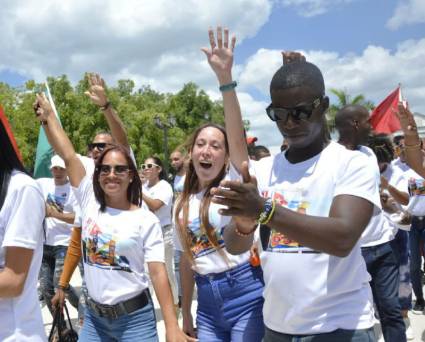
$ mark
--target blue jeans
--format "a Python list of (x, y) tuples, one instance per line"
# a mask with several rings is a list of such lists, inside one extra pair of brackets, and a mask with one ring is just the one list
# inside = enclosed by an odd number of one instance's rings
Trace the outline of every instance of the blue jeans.
[(109, 342), (128, 341), (159, 342), (157, 334), (156, 321), (154, 309), (151, 298), (148, 304), (144, 307), (129, 314), (120, 316), (116, 319), (100, 317), (88, 307), (86, 308), (83, 326), (79, 336), (79, 341), (86, 342)]
[[(51, 301), (55, 293), (55, 289), (58, 285), (59, 280), (63, 270), (64, 261), (67, 251), (67, 246), (59, 246), (43, 245), (43, 253), (42, 262), (39, 275), (40, 290), (49, 309), (53, 316), (53, 309), (52, 311)], [(74, 288), (71, 285), (67, 291), (66, 289), (66, 297), (73, 306), (77, 308), (79, 301), (79, 297)]]
[(409, 241), (411, 257), (410, 264), (410, 272), (412, 283), (413, 290), (418, 301), (419, 300), (423, 300), (423, 293), (421, 277), (422, 277), (420, 268), (421, 264), (421, 253), (420, 248), (421, 244), (425, 250), (425, 218), (422, 220), (416, 217), (412, 217), (412, 222), (411, 229), (409, 233)]
[(198, 289), (197, 327), (199, 340), (203, 342), (223, 341), (242, 342), (252, 342), (261, 341), (264, 335), (264, 327), (262, 311), (264, 300), (262, 296), (264, 284), (262, 269), (259, 267), (252, 267), (248, 262), (228, 271), (216, 274), (206, 275), (202, 275), (196, 274), (195, 278)]
[(366, 263), (367, 269), (372, 279), (370, 282), (374, 301), (377, 307), (379, 314), (383, 335), (386, 342), (392, 341), (397, 342), (401, 342), (406, 341), (405, 326), (401, 313), (401, 309), (398, 296), (399, 286), (399, 265), (389, 242), (387, 242), (376, 246), (364, 247), (361, 250)]
[(403, 230), (399, 229), (395, 237), (391, 242), (391, 246), (399, 264), (399, 299), (400, 305), (402, 310), (410, 310), (412, 307), (412, 289), (410, 273), (410, 267), (409, 244), (409, 237), (408, 232)]
[(373, 328), (362, 330), (350, 330), (338, 329), (332, 332), (320, 334), (310, 335), (292, 335), (280, 333), (269, 329), (266, 327), (264, 342), (374, 342), (376, 341), (374, 333)]
[(177, 289), (177, 293), (179, 298), (182, 297), (182, 291), (180, 277), (180, 262), (181, 256), (183, 252), (178, 250), (174, 249), (174, 270), (176, 282)]

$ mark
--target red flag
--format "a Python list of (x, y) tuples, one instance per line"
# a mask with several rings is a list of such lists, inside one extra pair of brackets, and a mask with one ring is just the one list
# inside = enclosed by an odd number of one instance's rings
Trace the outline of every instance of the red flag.
[(0, 105), (0, 119), (1, 123), (4, 127), (8, 135), (10, 141), (14, 149), (16, 154), (21, 162), (23, 161), (15, 139), (13, 134), (8, 120), (6, 116), (3, 111), (2, 107)]
[(396, 87), (398, 88), (389, 95), (375, 108), (371, 114), (370, 118), (370, 122), (375, 132), (379, 133), (383, 133), (390, 134), (400, 130), (401, 128), (399, 120), (394, 111), (396, 111), (398, 106), (398, 102), (401, 100), (400, 87)]

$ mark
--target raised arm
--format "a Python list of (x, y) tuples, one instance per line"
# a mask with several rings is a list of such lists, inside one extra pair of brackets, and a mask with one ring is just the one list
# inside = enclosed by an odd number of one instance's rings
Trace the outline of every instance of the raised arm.
[(425, 178), (425, 164), (424, 155), (422, 151), (421, 141), (418, 134), (417, 126), (412, 113), (401, 103), (399, 103), (397, 115), (398, 115), (405, 139), (405, 145), (404, 149), (407, 163), (413, 170), (421, 176)]
[(90, 88), (85, 93), (95, 105), (99, 106), (103, 112), (106, 120), (108, 124), (112, 136), (115, 142), (129, 148), (128, 140), (125, 128), (123, 123), (109, 101), (106, 92), (106, 88), (104, 80), (97, 74), (93, 73), (94, 74), (89, 74), (89, 80)]
[(34, 105), (34, 109), (37, 117), (43, 127), (50, 144), (56, 153), (64, 160), (70, 181), (71, 185), (77, 188), (84, 177), (86, 173), (82, 163), (76, 154), (72, 144), (59, 122), (49, 102), (44, 94), (38, 94)]
[(217, 77), (223, 98), (223, 102), (225, 119), (225, 124), (229, 146), (230, 159), (234, 167), (239, 171), (243, 161), (248, 161), (248, 153), (245, 138), (240, 106), (238, 100), (235, 89), (236, 85), (233, 81), (232, 75), (233, 53), (236, 41), (235, 35), (232, 38), (229, 46), (229, 31), (226, 27), (224, 30), (224, 37), (222, 28), (218, 25), (217, 30), (217, 40), (212, 29), (208, 30), (211, 48), (205, 47), (201, 49), (207, 57), (208, 62)]

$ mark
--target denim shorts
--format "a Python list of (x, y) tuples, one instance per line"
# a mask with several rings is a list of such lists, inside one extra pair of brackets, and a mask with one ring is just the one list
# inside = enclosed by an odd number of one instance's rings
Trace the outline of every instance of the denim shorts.
[(200, 341), (205, 342), (219, 341), (222, 342), (228, 341), (237, 342), (257, 342), (261, 341), (264, 335), (264, 325), (262, 312), (264, 300), (262, 295), (264, 286), (263, 275), (261, 267), (253, 267), (247, 262), (228, 271), (216, 274), (202, 275), (196, 274), (195, 278), (198, 290), (198, 306), (196, 319), (198, 331), (198, 337)]
[(158, 342), (157, 330), (156, 325), (156, 319), (152, 299), (149, 299), (149, 303), (144, 307), (129, 314), (120, 316), (116, 319), (101, 317), (87, 307), (85, 313), (83, 326), (79, 336), (79, 341), (95, 342), (135, 341), (154, 342)]

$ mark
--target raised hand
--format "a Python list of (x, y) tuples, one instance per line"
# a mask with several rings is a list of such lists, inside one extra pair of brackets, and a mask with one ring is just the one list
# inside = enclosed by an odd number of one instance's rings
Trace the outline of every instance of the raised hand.
[(302, 54), (298, 52), (292, 51), (282, 51), (283, 63), (285, 65), (296, 62), (306, 62), (306, 57)]
[(398, 111), (394, 111), (399, 119), (401, 127), (405, 135), (413, 136), (418, 134), (417, 131), (417, 126), (412, 113), (411, 113), (409, 109), (406, 108), (402, 102), (399, 102), (398, 107)]
[(94, 104), (100, 107), (105, 107), (108, 103), (108, 99), (106, 93), (106, 88), (104, 80), (100, 77), (100, 75), (95, 73), (91, 73), (90, 75), (89, 73), (88, 79), (90, 86), (89, 90), (84, 93), (90, 98), (90, 99)]
[(44, 93), (41, 93), (36, 95), (36, 100), (33, 105), (34, 111), (38, 120), (42, 123), (45, 123), (49, 115), (53, 113), (53, 110), (51, 105)]
[(229, 47), (229, 30), (226, 28), (224, 28), (224, 37), (223, 34), (223, 30), (221, 26), (217, 26), (217, 39), (212, 28), (208, 30), (210, 44), (211, 48), (203, 47), (201, 49), (207, 57), (208, 62), (211, 67), (217, 76), (220, 84), (225, 83), (231, 81), (231, 73), (233, 62), (233, 53), (236, 41), (236, 37), (232, 35), (231, 41)]

